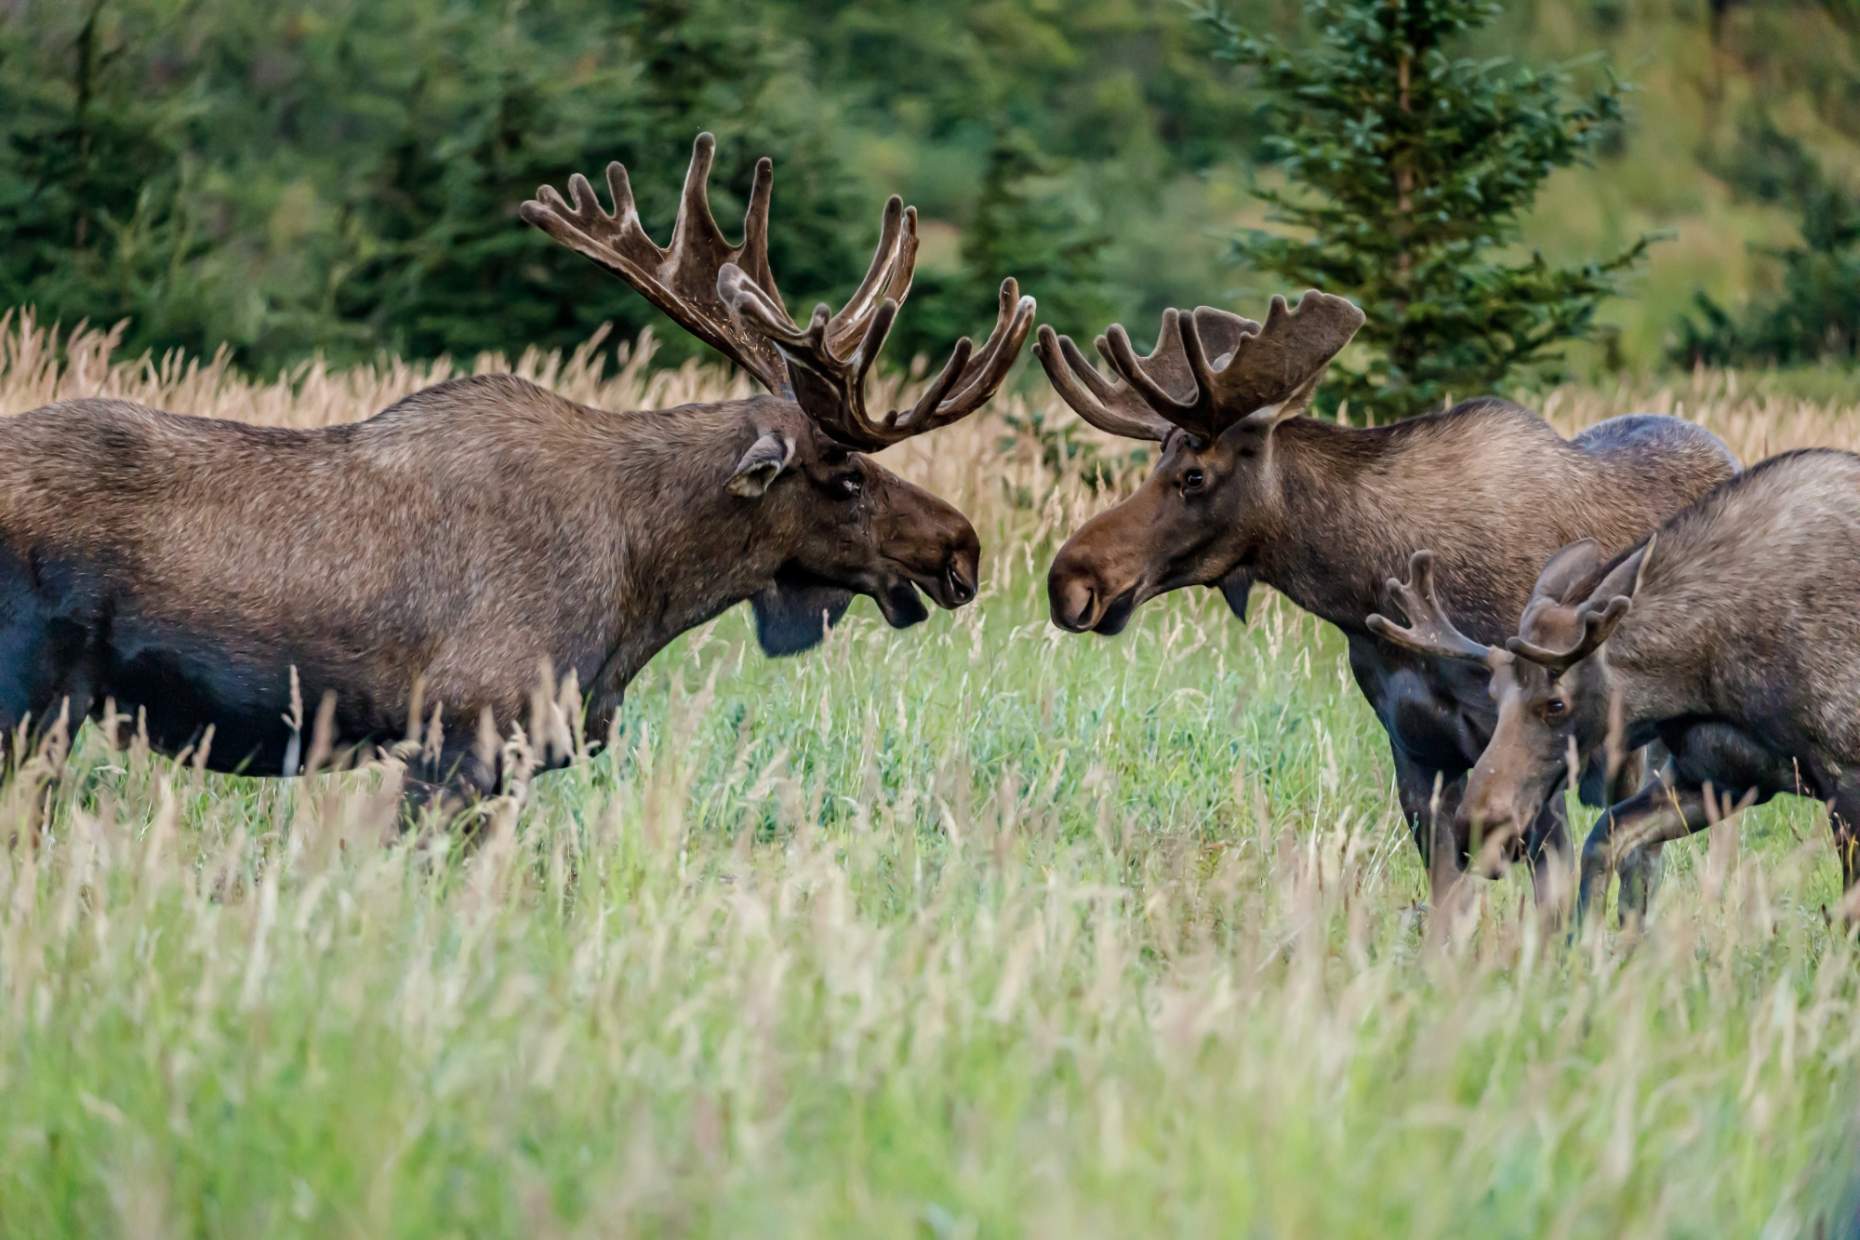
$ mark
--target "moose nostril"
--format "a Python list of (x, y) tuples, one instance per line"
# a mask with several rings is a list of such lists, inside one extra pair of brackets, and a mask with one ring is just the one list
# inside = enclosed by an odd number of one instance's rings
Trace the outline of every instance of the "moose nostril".
[(975, 597), (976, 585), (965, 575), (957, 561), (953, 559), (946, 566), (945, 577), (952, 600), (958, 604), (967, 603)]
[(1096, 594), (1090, 583), (1082, 580), (1075, 579), (1070, 581), (1055, 582), (1052, 591), (1052, 613), (1055, 620), (1061, 627), (1078, 631), (1089, 627), (1095, 611)]

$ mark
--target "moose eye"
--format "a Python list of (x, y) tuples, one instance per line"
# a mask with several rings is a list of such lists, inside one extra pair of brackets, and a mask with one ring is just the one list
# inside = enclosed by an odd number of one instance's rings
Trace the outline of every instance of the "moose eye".
[(863, 477), (857, 473), (850, 473), (837, 479), (835, 485), (838, 493), (842, 498), (851, 499), (858, 497), (863, 491)]
[(1204, 471), (1198, 468), (1190, 468), (1183, 473), (1182, 480), (1182, 486), (1185, 492), (1198, 491), (1204, 487), (1206, 480)]
[(1543, 716), (1548, 720), (1556, 720), (1565, 716), (1568, 711), (1568, 702), (1561, 698), (1551, 698), (1544, 702), (1542, 709)]

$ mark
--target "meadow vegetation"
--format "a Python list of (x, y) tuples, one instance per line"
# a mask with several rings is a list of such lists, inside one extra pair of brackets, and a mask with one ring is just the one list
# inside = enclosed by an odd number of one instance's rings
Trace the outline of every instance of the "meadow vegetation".
[[(22, 831), (39, 764), (0, 803), (0, 1232), (11, 1235), (767, 1234), (1796, 1235), (1852, 1222), (1860, 955), (1823, 920), (1839, 881), (1818, 807), (1780, 803), (1669, 850), (1668, 878), (1639, 942), (1601, 932), (1574, 946), (1539, 930), (1523, 875), (1493, 883), (1437, 946), (1420, 931), (1425, 879), (1395, 808), (1384, 738), (1349, 679), (1340, 639), (1274, 596), (1242, 627), (1210, 591), (1157, 601), (1117, 640), (1064, 636), (1046, 622), (1043, 570), (1057, 539), (1142, 468), (1128, 447), (1077, 426), (1032, 382), (966, 423), (888, 452), (886, 462), (966, 509), (987, 547), (980, 601), (896, 633), (861, 602), (821, 651), (776, 663), (755, 652), (744, 608), (684, 637), (635, 681), (612, 747), (491, 804), (477, 848), (395, 832), (393, 786), (380, 768), (294, 781), (241, 781), (81, 736), (43, 833)], [(510, 363), (300, 365), (263, 384), (215, 363), (116, 356), (108, 333), (54, 334), (16, 315), (0, 333), (0, 415), (77, 394), (116, 394), (174, 409), (290, 426), (351, 421), (444, 374)], [(1661, 388), (1558, 388), (1543, 408), (1565, 430), (1636, 407), (1699, 418), (1749, 459), (1805, 443), (1860, 446), (1854, 394), (1810, 397), (1702, 371)], [(640, 347), (522, 356), (516, 369), (591, 405), (628, 410), (748, 391), (718, 369), (645, 369)]]

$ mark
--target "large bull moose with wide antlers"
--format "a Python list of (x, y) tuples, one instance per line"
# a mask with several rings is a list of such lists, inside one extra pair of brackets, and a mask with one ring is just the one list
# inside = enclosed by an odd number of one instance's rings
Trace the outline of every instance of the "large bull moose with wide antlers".
[[(1330, 363), (1365, 319), (1346, 299), (1311, 290), (1294, 309), (1275, 296), (1264, 324), (1213, 308), (1165, 312), (1155, 351), (1140, 357), (1120, 324), (1096, 341), (1112, 375), (1100, 373), (1072, 341), (1042, 326), (1036, 348), (1054, 389), (1085, 421), (1111, 434), (1159, 442), (1163, 449), (1151, 475), (1129, 499), (1087, 521), (1058, 552), (1048, 575), (1053, 619), (1066, 630), (1115, 634), (1147, 599), (1186, 586), (1216, 585), (1242, 620), (1253, 584), (1268, 584), (1346, 633), (1352, 672), (1390, 738), (1399, 799), (1429, 871), (1436, 906), (1473, 858), (1474, 840), (1454, 826), (1466, 777), (1496, 721), (1483, 670), (1436, 654), (1368, 623), (1385, 605), (1387, 584), (1422, 547), (1436, 551), (1447, 613), (1463, 631), (1489, 642), (1513, 631), (1546, 557), (1569, 542), (1592, 537), (1611, 553), (1636, 543), (1667, 516), (1737, 471), (1737, 461), (1721, 441), (1697, 425), (1666, 416), (1632, 415), (1606, 421), (1567, 441), (1536, 414), (1491, 397), (1381, 428), (1358, 428), (1303, 415)], [(1568, 843), (1560, 795), (1548, 795), (1516, 836), (1492, 842), (1494, 859), (1528, 856), (1538, 868)]]
[(585, 700), (588, 735), (604, 736), (630, 678), (675, 635), (746, 599), (754, 601), (762, 643), (775, 654), (807, 648), (860, 592), (900, 628), (926, 617), (918, 590), (953, 609), (977, 592), (978, 537), (963, 515), (863, 455), (973, 413), (999, 388), (1031, 325), (1033, 302), (1006, 280), (993, 333), (979, 350), (965, 339), (914, 406), (880, 415), (867, 408), (863, 385), (910, 285), (917, 245), (915, 212), (891, 198), (870, 270), (838, 314), (820, 306), (803, 327), (786, 313), (766, 256), (772, 164), (757, 163), (740, 245), (726, 242), (707, 203), (714, 139), (698, 136), (669, 248), (644, 231), (622, 166), (609, 165), (610, 210), (578, 174), (566, 200), (545, 187), (521, 216), (613, 273), (760, 381), (770, 395), (649, 412), (614, 413), (584, 407), (507, 374), (467, 378), (417, 392), (363, 422), (307, 431), (172, 414), (109, 399), (75, 399), (0, 421), (0, 728), (35, 736), (62, 718), (74, 725), (112, 704), (163, 752), (194, 751), (212, 770), (294, 775), (307, 746), (289, 718), (294, 700), (324, 711), (327, 743), (350, 753), (420, 734), (425, 746), (408, 771), (409, 795), (486, 793), (501, 781), (498, 736), (527, 717), (541, 675), (573, 679)]

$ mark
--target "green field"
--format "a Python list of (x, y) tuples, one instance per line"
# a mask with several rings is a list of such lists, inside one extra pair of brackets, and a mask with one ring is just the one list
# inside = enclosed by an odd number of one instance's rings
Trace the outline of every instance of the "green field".
[[(989, 549), (979, 603), (895, 634), (862, 602), (823, 651), (776, 663), (755, 652), (743, 610), (681, 640), (636, 681), (614, 749), (494, 804), (479, 848), (393, 833), (394, 800), (381, 770), (283, 783), (213, 777), (85, 735), (59, 788), (50, 830), (0, 851), (0, 1230), (9, 1235), (771, 1234), (1795, 1235), (1851, 1221), (1860, 958), (1823, 920), (1838, 878), (1818, 807), (1780, 804), (1673, 849), (1649, 933), (1633, 944), (1608, 931), (1575, 946), (1538, 929), (1522, 874), (1494, 884), (1440, 943), (1423, 936), (1424, 875), (1395, 812), (1383, 737), (1347, 676), (1339, 638), (1274, 596), (1242, 627), (1209, 591), (1153, 603), (1118, 640), (1064, 636), (1046, 622), (1042, 577), (1055, 537), (1104, 501), (998, 416), (1057, 411), (1036, 387), (980, 420), (887, 455), (972, 513)], [(223, 371), (110, 367), (94, 341), (54, 365), (42, 341), (14, 331), (0, 346), (0, 413), (86, 389), (273, 422), (357, 418), (433, 374), (404, 368), (322, 375), (256, 390)], [(1852, 436), (1855, 407), (1752, 393), (1707, 375), (1674, 392), (1556, 394), (1553, 415), (1568, 426), (1637, 404), (1701, 415), (1743, 451)], [(569, 394), (621, 408), (722, 390), (704, 371), (613, 379), (526, 362)], [(0, 813), (18, 827), (30, 787), (16, 784)]]

